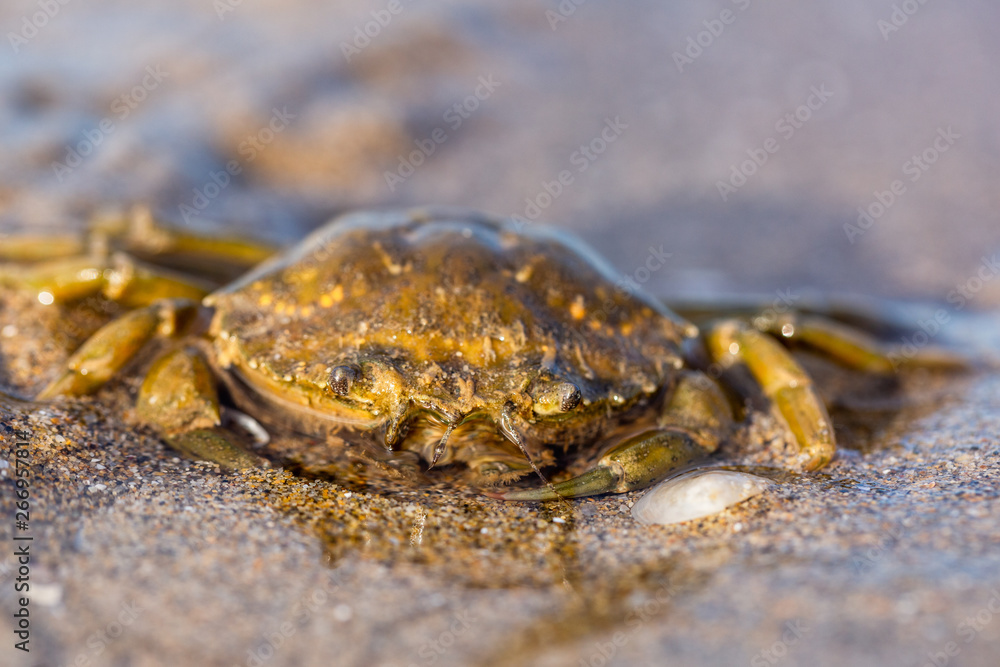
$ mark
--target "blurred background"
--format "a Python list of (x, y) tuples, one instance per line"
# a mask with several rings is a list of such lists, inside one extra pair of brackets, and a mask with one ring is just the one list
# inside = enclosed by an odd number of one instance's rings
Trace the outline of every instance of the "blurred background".
[[(157, 2), (18, 0), (0, 8), (4, 39), (0, 68), (0, 231), (78, 227), (96, 210), (147, 202), (162, 218), (203, 230), (235, 229), (289, 243), (340, 211), (360, 207), (435, 204), (462, 205), (573, 229), (601, 250), (627, 276), (644, 266), (653, 246), (673, 255), (648, 278), (647, 288), (664, 295), (795, 290), (804, 287), (941, 301), (980, 272), (1000, 243), (1000, 195), (995, 184), (1000, 152), (995, 28), (1000, 8), (984, 0), (938, 3), (845, 0), (835, 5), (749, 0), (686, 3), (680, 8), (657, 2), (602, 3), (577, 0), (490, 3), (377, 0), (332, 3), (235, 0)], [(972, 305), (1000, 304), (1000, 283), (988, 261)]]
[[(147, 204), (163, 219), (194, 230), (241, 233), (289, 244), (340, 212), (356, 208), (437, 204), (466, 206), (575, 230), (626, 275), (663, 297), (756, 293), (780, 306), (810, 291), (866, 294), (928, 302), (903, 341), (929, 340), (954, 311), (993, 310), (965, 320), (974, 336), (1000, 351), (1000, 128), (998, 72), (1000, 5), (982, 0), (883, 0), (798, 3), (786, 0), (461, 2), (268, 0), (11, 0), (0, 6), (0, 235), (82, 228), (96, 212)], [(474, 503), (443, 493), (411, 505), (412, 496), (330, 494), (331, 509), (319, 509), (306, 487), (221, 475), (174, 457), (150, 432), (102, 415), (126, 415), (127, 380), (90, 406), (17, 413), (0, 404), (0, 425), (31, 425), (40, 531), (32, 563), (34, 652), (22, 664), (252, 664), (287, 618), (298, 633), (267, 664), (378, 664), (603, 665), (620, 630), (629, 634), (615, 664), (944, 664), (960, 650), (962, 665), (997, 665), (1000, 622), (966, 638), (962, 624), (992, 611), (999, 580), (997, 488), (1000, 392), (996, 373), (975, 377), (926, 417), (903, 412), (864, 454), (845, 449), (825, 473), (790, 481), (760, 504), (705, 526), (653, 530), (635, 526), (621, 497), (589, 500), (569, 522), (530, 506)], [(0, 299), (0, 380), (9, 385), (38, 383), (56, 350), (38, 330), (70, 321), (36, 303), (28, 318)], [(446, 655), (427, 648), (468, 611), (479, 621)], [(126, 602), (147, 614), (124, 631), (116, 621)], [(330, 601), (300, 619), (301, 601), (318, 590)], [(101, 627), (123, 630), (121, 641), (95, 644)], [(794, 621), (812, 633), (796, 647), (787, 633)], [(0, 602), (13, 610), (13, 587), (3, 584)], [(656, 610), (633, 627), (634, 614), (656, 601)], [(364, 541), (372, 550), (338, 556)], [(12, 550), (0, 574), (15, 572)]]

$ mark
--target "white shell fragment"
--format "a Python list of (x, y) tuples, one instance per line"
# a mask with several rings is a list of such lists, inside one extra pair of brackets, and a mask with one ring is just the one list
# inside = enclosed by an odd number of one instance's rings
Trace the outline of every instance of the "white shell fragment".
[(632, 506), (632, 517), (642, 524), (673, 524), (713, 515), (729, 507), (761, 493), (773, 484), (770, 480), (746, 473), (722, 470), (695, 470), (661, 482), (644, 495)]

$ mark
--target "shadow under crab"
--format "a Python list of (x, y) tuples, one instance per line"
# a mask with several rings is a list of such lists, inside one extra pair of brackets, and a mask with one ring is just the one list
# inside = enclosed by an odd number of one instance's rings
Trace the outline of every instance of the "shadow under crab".
[[(461, 464), (495, 497), (511, 500), (539, 500), (623, 492), (647, 487), (678, 468), (713, 453), (734, 428), (742, 402), (752, 394), (787, 427), (800, 452), (790, 464), (810, 471), (826, 464), (835, 453), (834, 433), (825, 406), (806, 373), (782, 343), (802, 345), (854, 369), (877, 374), (893, 374), (896, 364), (874, 338), (825, 318), (792, 315), (713, 319), (699, 329), (644, 292), (622, 288), (613, 269), (575, 237), (543, 227), (448, 209), (364, 212), (338, 218), (286, 252), (276, 254), (237, 280), (217, 289), (133, 258), (173, 259), (194, 267), (214, 258), (220, 263), (251, 264), (269, 252), (246, 242), (204, 239), (154, 226), (149, 218), (101, 229), (82, 256), (57, 259), (5, 274), (6, 281), (37, 291), (43, 301), (70, 300), (97, 293), (135, 308), (91, 336), (36, 399), (92, 394), (155, 340), (167, 348), (148, 369), (137, 399), (137, 415), (179, 451), (235, 469), (267, 464), (223, 427), (217, 383), (221, 381), (238, 408), (267, 424), (319, 438), (356, 436), (374, 443), (376, 459), (418, 458), (429, 467)], [(498, 485), (596, 451), (596, 464), (579, 476), (540, 488), (497, 491)], [(945, 353), (927, 350), (911, 363), (948, 366), (957, 361)]]

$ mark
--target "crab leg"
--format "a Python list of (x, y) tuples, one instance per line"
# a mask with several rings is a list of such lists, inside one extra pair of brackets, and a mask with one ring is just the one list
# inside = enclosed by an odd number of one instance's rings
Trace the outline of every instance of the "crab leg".
[(684, 373), (664, 410), (659, 426), (629, 438), (607, 451), (592, 469), (574, 478), (546, 487), (487, 494), (503, 500), (536, 501), (580, 497), (609, 493), (621, 493), (650, 486), (677, 468), (713, 453), (732, 426), (732, 416), (728, 403), (717, 385), (700, 373)]
[(736, 320), (728, 320), (715, 324), (704, 337), (710, 356), (726, 367), (739, 363), (745, 365), (788, 424), (805, 457), (803, 468), (814, 471), (831, 460), (835, 451), (835, 441), (830, 418), (807, 373), (775, 339)]
[(113, 238), (121, 238), (119, 246), (128, 253), (137, 255), (148, 261), (169, 266), (196, 273), (229, 274), (225, 280), (230, 280), (278, 252), (280, 248), (258, 240), (238, 238), (231, 236), (211, 236), (165, 226), (154, 219), (147, 207), (135, 207), (127, 217), (98, 222), (95, 226), (98, 232), (103, 231)]
[(122, 253), (116, 253), (109, 259), (86, 257), (60, 259), (28, 266), (7, 265), (0, 268), (0, 281), (36, 292), (41, 303), (65, 302), (101, 293), (107, 298), (128, 307), (147, 306), (160, 299), (183, 299), (200, 300), (210, 291), (212, 286), (168, 270), (143, 264)]
[(243, 469), (267, 466), (266, 461), (235, 444), (221, 427), (220, 407), (214, 378), (204, 357), (192, 347), (169, 352), (158, 359), (149, 370), (138, 395), (136, 409), (138, 417), (158, 430), (165, 441), (172, 447), (190, 458), (212, 461), (227, 469)]
[(936, 347), (925, 347), (912, 356), (903, 355), (889, 349), (872, 336), (858, 329), (821, 316), (799, 316), (788, 314), (771, 321), (764, 330), (777, 337), (815, 349), (831, 359), (856, 370), (873, 373), (891, 374), (901, 367), (939, 368), (943, 370), (955, 370), (970, 366), (970, 361), (950, 351)]
[(766, 307), (767, 299), (734, 299), (732, 303), (670, 302), (671, 309), (701, 326), (710, 326), (713, 321), (736, 318), (750, 323), (759, 330), (770, 334), (792, 346), (800, 345), (808, 347), (849, 368), (864, 372), (886, 374), (909, 368), (923, 368), (946, 371), (966, 370), (976, 365), (976, 361), (950, 350), (936, 346), (925, 346), (913, 354), (905, 354), (868, 332), (904, 330), (912, 326), (912, 316), (893, 303), (868, 299), (836, 300), (804, 305), (806, 309), (780, 314)]
[(80, 256), (86, 252), (86, 244), (83, 237), (78, 234), (63, 234), (46, 237), (36, 236), (12, 236), (4, 234), (0, 236), (0, 260), (19, 262), (33, 262), (64, 257)]
[[(38, 263), (34, 266), (0, 267), (0, 281), (25, 284), (48, 291), (59, 301), (100, 292), (103, 286), (123, 283), (123, 276), (133, 280), (132, 295), (142, 294), (150, 285), (150, 279), (156, 277), (175, 284), (173, 292), (162, 294), (165, 285), (154, 284), (156, 296), (139, 304), (132, 300), (128, 305), (146, 305), (156, 298), (173, 297), (193, 298), (189, 288), (182, 293), (177, 290), (177, 283), (186, 288), (195, 287), (204, 294), (214, 286), (199, 283), (159, 267), (171, 267), (182, 271), (210, 276), (225, 283), (276, 253), (279, 248), (263, 242), (232, 237), (215, 237), (167, 227), (157, 222), (146, 207), (137, 207), (129, 215), (98, 218), (91, 223), (86, 233), (57, 235), (49, 237), (0, 235), (0, 260), (17, 264)], [(139, 264), (132, 255), (154, 264), (157, 268)]]
[(38, 394), (37, 400), (47, 400), (60, 396), (79, 396), (95, 392), (126, 364), (156, 335), (172, 336), (184, 330), (197, 317), (199, 306), (195, 301), (179, 299), (162, 301), (130, 312), (100, 328), (69, 358), (62, 373)]

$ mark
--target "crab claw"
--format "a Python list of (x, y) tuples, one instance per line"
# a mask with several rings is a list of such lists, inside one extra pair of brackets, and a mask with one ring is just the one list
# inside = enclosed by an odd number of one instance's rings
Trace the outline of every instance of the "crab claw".
[(620, 479), (613, 467), (600, 465), (581, 475), (566, 481), (548, 486), (530, 489), (516, 489), (502, 493), (485, 491), (485, 495), (496, 499), (514, 501), (543, 501), (596, 495), (613, 491)]
[(622, 493), (650, 486), (680, 466), (711, 453), (687, 433), (679, 429), (655, 429), (631, 437), (607, 452), (594, 468), (574, 478), (555, 484), (533, 489), (516, 489), (502, 493), (492, 492), (486, 494), (496, 499), (516, 501), (539, 501), (590, 496), (608, 493)]

